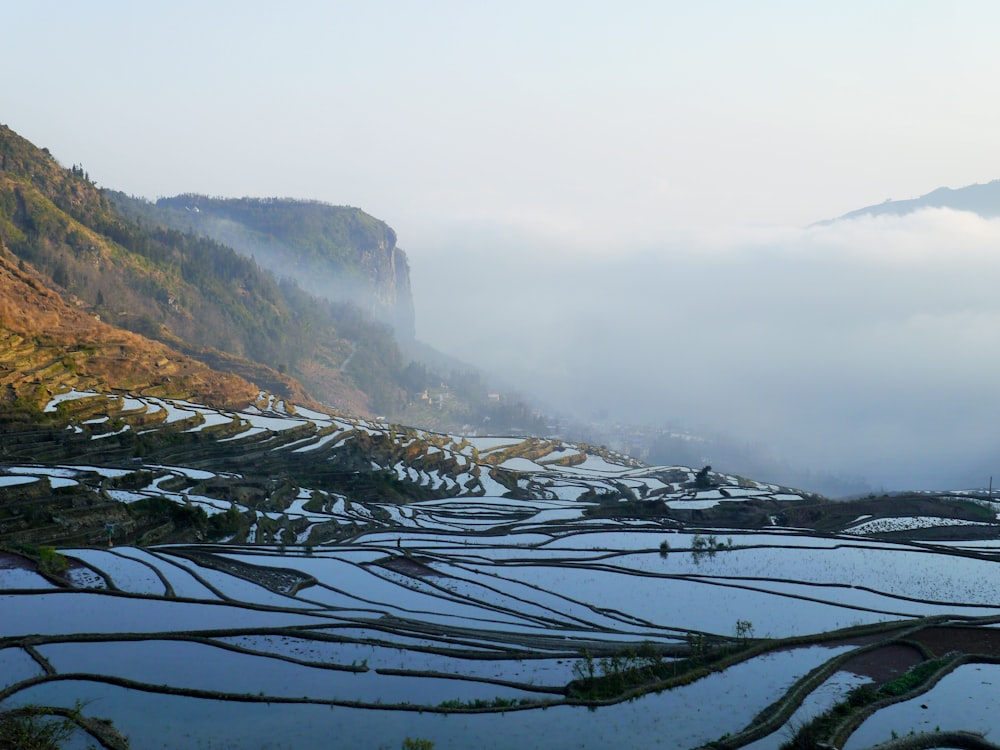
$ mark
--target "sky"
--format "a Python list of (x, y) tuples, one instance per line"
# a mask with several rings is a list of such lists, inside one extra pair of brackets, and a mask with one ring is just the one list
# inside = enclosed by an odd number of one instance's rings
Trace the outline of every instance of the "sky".
[(811, 224), (863, 206), (1000, 178), (1000, 104), (994, 75), (1000, 68), (1000, 4), (985, 2), (505, 2), (71, 2), (1, 0), (4, 33), (0, 120), (68, 165), (81, 163), (99, 185), (151, 198), (184, 192), (305, 198), (360, 207), (391, 224), (410, 259), (419, 337), (579, 414), (605, 409), (628, 420), (717, 431), (769, 445), (783, 457), (821, 469), (858, 473), (882, 488), (985, 483), (994, 452), (997, 397), (991, 382), (1000, 358), (990, 347), (1000, 310), (991, 300), (999, 225), (954, 211), (815, 227)]

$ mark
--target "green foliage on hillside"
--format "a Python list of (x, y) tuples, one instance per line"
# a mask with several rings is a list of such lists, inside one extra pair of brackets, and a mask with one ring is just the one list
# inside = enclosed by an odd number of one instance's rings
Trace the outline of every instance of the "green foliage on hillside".
[[(359, 209), (309, 202), (272, 199), (212, 199), (184, 195), (154, 203), (97, 188), (83, 167), (64, 168), (49, 154), (0, 124), (0, 242), (50, 280), (55, 288), (106, 322), (161, 341), (218, 369), (235, 369), (238, 364), (218, 352), (267, 365), (272, 375), (244, 367), (239, 373), (282, 395), (281, 372), (297, 378), (314, 397), (350, 411), (368, 411), (392, 418), (428, 416), (438, 426), (510, 427), (528, 432), (545, 427), (525, 405), (517, 400), (490, 401), (480, 375), (467, 369), (431, 368), (411, 360), (401, 352), (393, 330), (350, 300), (329, 301), (308, 293), (296, 282), (262, 269), (254, 259), (204, 235), (205, 220), (281, 244), (282, 253), (294, 248), (294, 258), (313, 260), (379, 282), (388, 262), (401, 284), (408, 279), (405, 259), (395, 247), (395, 232)], [(408, 285), (398, 289), (403, 307), (409, 300)], [(419, 398), (430, 390), (437, 397), (436, 406)]]
[(73, 735), (75, 728), (73, 721), (69, 718), (53, 716), (44, 709), (28, 705), (19, 709), (0, 712), (0, 750), (60, 750)]

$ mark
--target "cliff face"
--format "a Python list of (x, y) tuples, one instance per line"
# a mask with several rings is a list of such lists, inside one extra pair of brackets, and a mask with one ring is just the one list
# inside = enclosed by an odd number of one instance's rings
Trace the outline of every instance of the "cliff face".
[(352, 303), (381, 321), (390, 324), (403, 339), (414, 338), (414, 313), (406, 254), (396, 245), (396, 234), (388, 225), (356, 208), (309, 201), (263, 198), (219, 199), (198, 195), (186, 194), (146, 204), (119, 195), (114, 198), (124, 209), (175, 229), (197, 233), (229, 246), (281, 277), (290, 277), (306, 290), (331, 301)]
[(378, 274), (378, 282), (373, 290), (379, 305), (389, 315), (387, 320), (401, 336), (412, 340), (415, 335), (414, 309), (410, 284), (409, 265), (404, 251), (393, 245), (385, 250), (389, 261), (381, 267), (385, 269)]

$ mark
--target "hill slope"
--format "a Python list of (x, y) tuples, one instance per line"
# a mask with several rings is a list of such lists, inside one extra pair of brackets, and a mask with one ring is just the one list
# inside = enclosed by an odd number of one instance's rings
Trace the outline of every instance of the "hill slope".
[(21, 268), (6, 248), (0, 248), (0, 402), (17, 401), (38, 406), (57, 390), (66, 388), (133, 391), (153, 396), (193, 397), (218, 406), (246, 406), (257, 396), (258, 388), (237, 375), (214, 371), (199, 361), (139, 335), (102, 323), (92, 315), (70, 305), (54, 292), (44, 287), (38, 277)]

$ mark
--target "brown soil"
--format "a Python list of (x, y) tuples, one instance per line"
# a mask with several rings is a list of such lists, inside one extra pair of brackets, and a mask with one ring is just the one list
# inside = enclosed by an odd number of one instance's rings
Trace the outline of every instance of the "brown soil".
[[(978, 654), (996, 656), (1000, 655), (1000, 629), (984, 627), (941, 626), (925, 628), (907, 638), (924, 646), (936, 657), (955, 651), (968, 654)], [(904, 643), (894, 643), (859, 655), (847, 661), (842, 668), (846, 671), (870, 677), (879, 685), (886, 683), (898, 677), (909, 669), (925, 660), (918, 647)]]
[(32, 571), (36, 571), (37, 567), (34, 563), (19, 555), (0, 551), (0, 569), (20, 569)]
[(898, 677), (914, 666), (922, 662), (924, 658), (919, 649), (913, 646), (902, 644), (891, 644), (881, 648), (863, 653), (847, 661), (843, 666), (843, 670), (871, 678), (879, 685), (889, 682)]
[(987, 627), (942, 626), (926, 628), (913, 636), (912, 640), (918, 641), (929, 649), (937, 656), (941, 656), (951, 651), (957, 651), (969, 654), (979, 654), (995, 656), (1000, 655), (1000, 629)]

